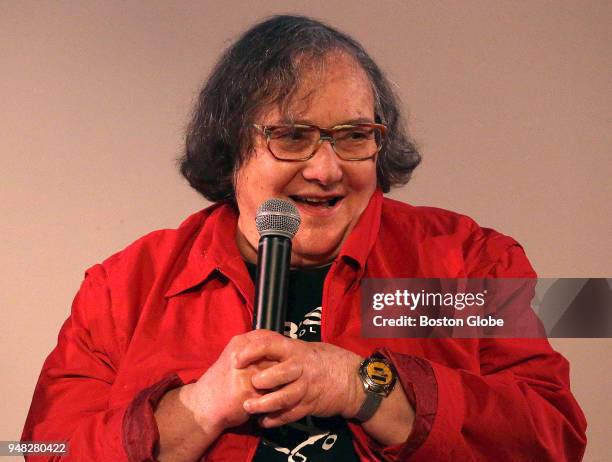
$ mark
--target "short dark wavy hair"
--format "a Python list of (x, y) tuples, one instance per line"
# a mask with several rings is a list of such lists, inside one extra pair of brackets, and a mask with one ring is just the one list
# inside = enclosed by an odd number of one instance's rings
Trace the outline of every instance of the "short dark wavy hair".
[(388, 134), (377, 159), (377, 185), (386, 193), (393, 187), (406, 184), (421, 158), (413, 141), (409, 138), (401, 121), (399, 102), (384, 74), (359, 43), (345, 34), (319, 21), (303, 16), (279, 15), (258, 23), (246, 32), (224, 52), (201, 90), (187, 129), (185, 151), (179, 162), (180, 170), (191, 186), (210, 201), (235, 200), (234, 174), (252, 150), (254, 133), (252, 126), (261, 109), (270, 104), (286, 105), (299, 84), (305, 60), (322, 63), (325, 56), (332, 52), (345, 52), (354, 58), (367, 74), (373, 90), (375, 105), (375, 120), (388, 126)]

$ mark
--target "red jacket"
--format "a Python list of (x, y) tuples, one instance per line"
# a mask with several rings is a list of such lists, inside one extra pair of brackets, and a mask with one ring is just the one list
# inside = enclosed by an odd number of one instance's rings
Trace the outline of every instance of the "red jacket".
[[(360, 336), (359, 282), (363, 277), (392, 278), (436, 277), (536, 277), (521, 247), (513, 239), (478, 225), (465, 216), (438, 209), (412, 206), (386, 199), (377, 191), (333, 264), (324, 285), (321, 339), (365, 356), (382, 347), (397, 367), (402, 385), (417, 411), (414, 429), (406, 444), (383, 448), (368, 437), (358, 424), (349, 423), (357, 451), (362, 460), (442, 461), (446, 460), (545, 461), (580, 460), (585, 446), (585, 418), (569, 390), (568, 361), (552, 350), (546, 339), (365, 339)], [(88, 271), (55, 347), (43, 366), (21, 440), (70, 440), (70, 454), (61, 460), (100, 461), (152, 460), (158, 435), (152, 410), (166, 390), (198, 379), (217, 358), (232, 336), (248, 331), (252, 324), (254, 287), (234, 241), (238, 213), (228, 204), (218, 204), (189, 217), (178, 229), (153, 232)], [(206, 461), (238, 461), (252, 458), (259, 440), (247, 432), (226, 431), (206, 453)]]

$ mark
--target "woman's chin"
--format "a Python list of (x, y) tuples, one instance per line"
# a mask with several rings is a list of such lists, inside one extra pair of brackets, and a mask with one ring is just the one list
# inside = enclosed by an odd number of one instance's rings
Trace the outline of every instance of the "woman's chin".
[(331, 262), (338, 255), (340, 246), (338, 245), (330, 245), (324, 246), (319, 242), (312, 245), (305, 245), (302, 243), (294, 241), (292, 251), (291, 262), (291, 266), (296, 267), (304, 267), (321, 266)]

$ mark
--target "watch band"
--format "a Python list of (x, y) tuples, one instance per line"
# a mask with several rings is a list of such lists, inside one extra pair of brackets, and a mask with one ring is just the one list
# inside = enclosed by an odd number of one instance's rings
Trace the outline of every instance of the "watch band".
[(364, 422), (370, 419), (375, 413), (378, 409), (383, 399), (381, 395), (366, 392), (366, 397), (358, 412), (354, 417), (354, 419), (360, 422)]

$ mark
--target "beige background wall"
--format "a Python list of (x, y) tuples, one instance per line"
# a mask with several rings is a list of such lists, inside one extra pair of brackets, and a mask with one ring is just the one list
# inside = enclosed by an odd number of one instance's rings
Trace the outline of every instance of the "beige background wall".
[[(520, 240), (541, 277), (612, 276), (612, 220), (609, 206), (612, 198), (612, 3), (603, 1), (547, 2), (448, 1), (444, 2), (381, 1), (376, 8), (371, 1), (322, 2), (266, 1), (67, 2), (0, 0), (0, 150), (2, 157), (0, 244), (2, 259), (0, 300), (4, 322), (0, 323), (0, 440), (18, 438), (42, 361), (53, 345), (85, 269), (152, 229), (177, 226), (183, 217), (206, 205), (178, 176), (172, 164), (181, 149), (183, 128), (198, 88), (220, 51), (246, 27), (261, 16), (282, 12), (299, 12), (325, 19), (358, 38), (389, 74), (404, 102), (411, 130), (423, 149), (424, 161), (410, 186), (393, 194), (402, 200), (457, 210)], [(610, 461), (611, 369), (610, 340), (570, 340), (553, 342), (572, 362), (573, 388), (590, 421), (587, 461)]]

